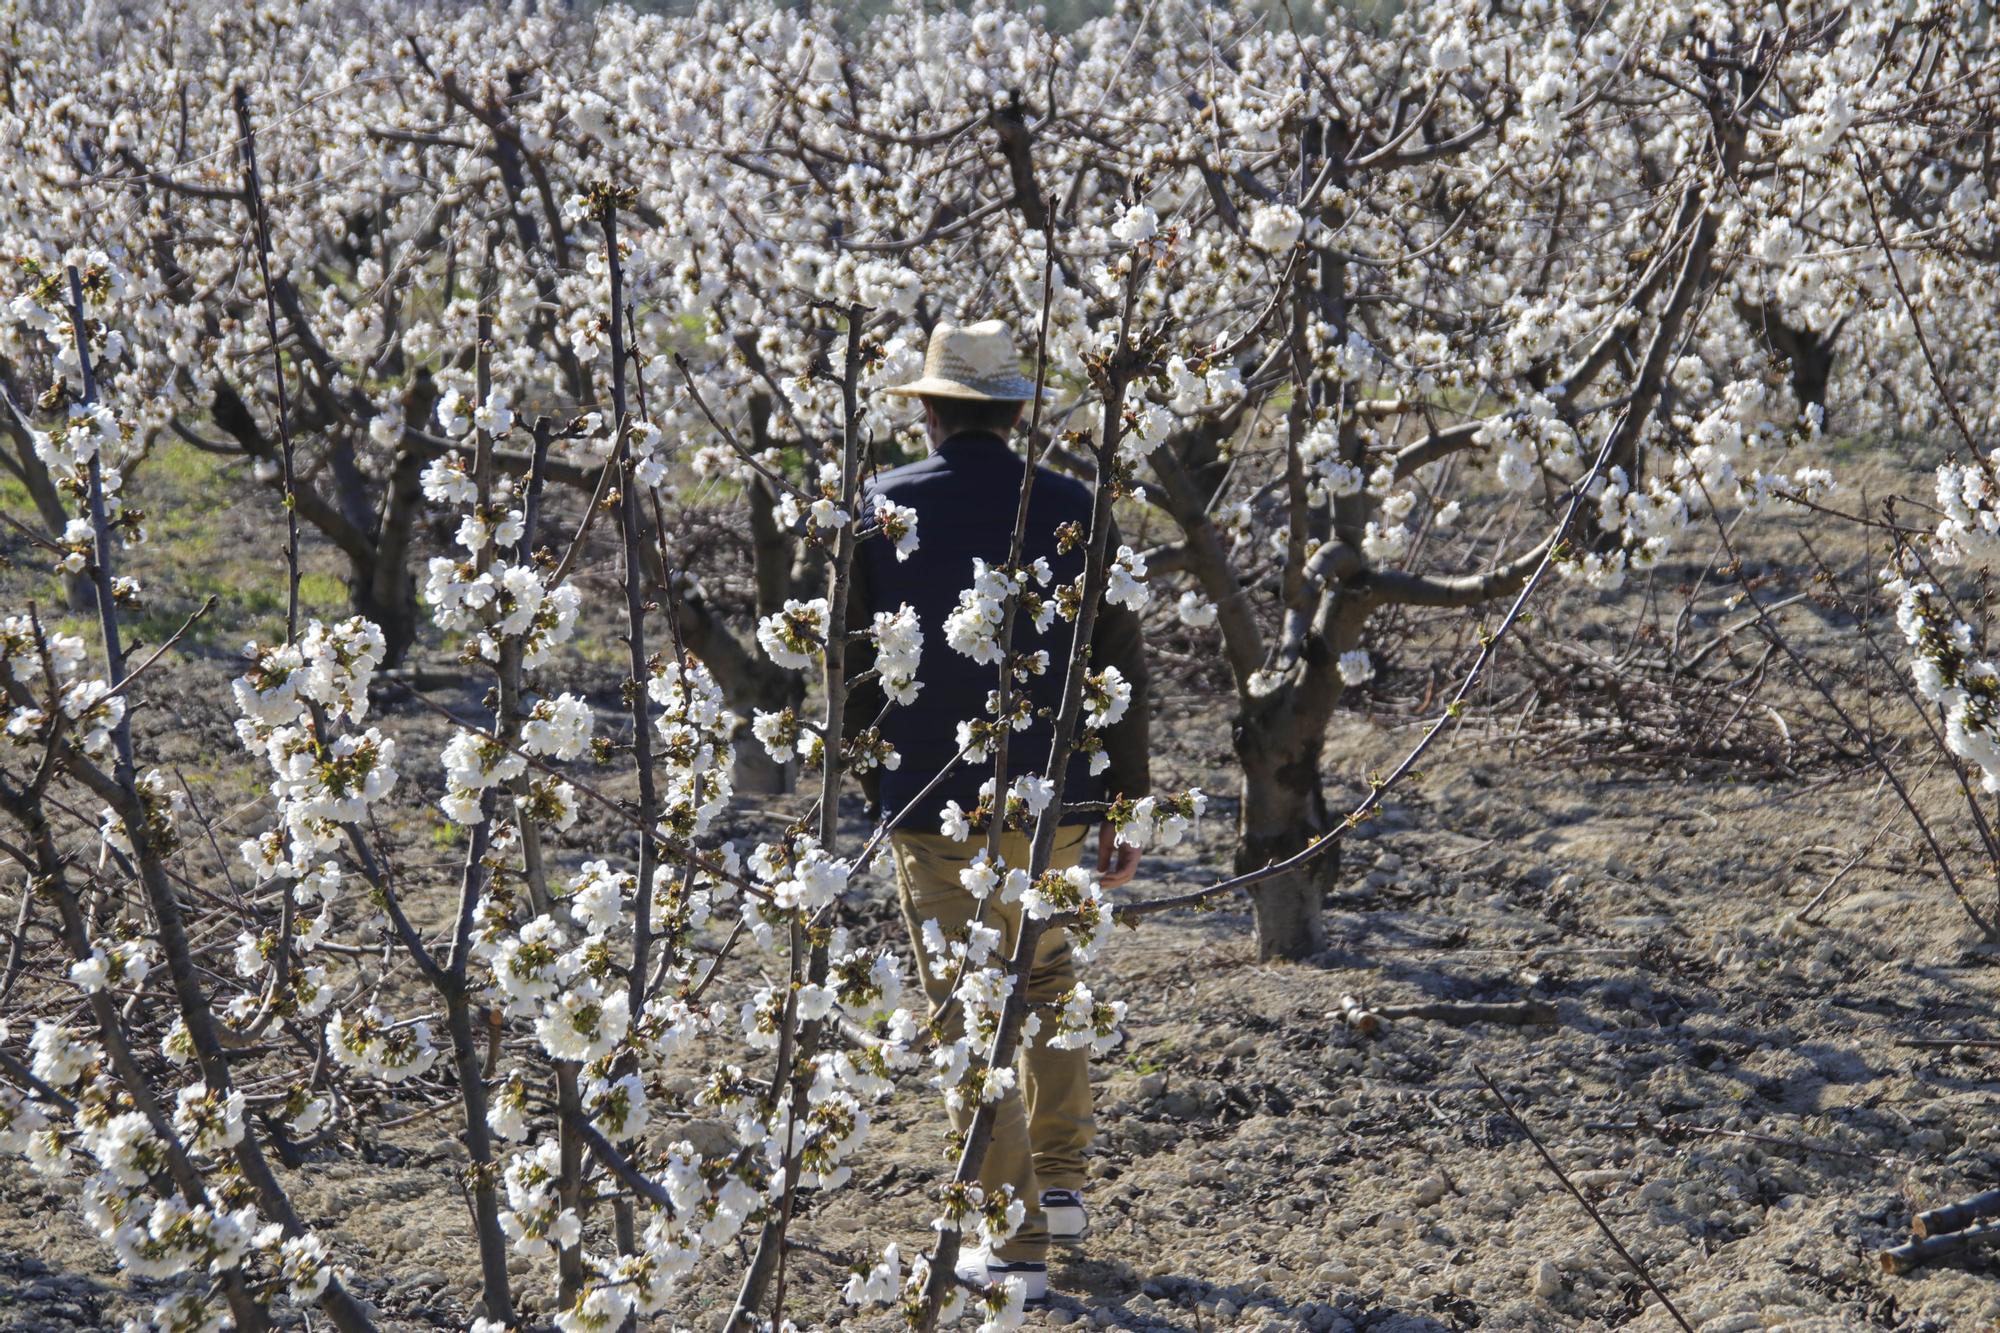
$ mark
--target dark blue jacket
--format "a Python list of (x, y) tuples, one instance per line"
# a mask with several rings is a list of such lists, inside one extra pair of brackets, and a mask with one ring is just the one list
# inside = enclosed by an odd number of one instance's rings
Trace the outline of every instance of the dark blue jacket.
[[(890, 708), (881, 723), (882, 737), (902, 756), (898, 769), (864, 775), (863, 784), (887, 816), (902, 815), (898, 827), (917, 832), (937, 832), (939, 814), (950, 799), (970, 812), (992, 770), (992, 760), (962, 763), (921, 801), (921, 789), (958, 753), (957, 726), (961, 721), (985, 718), (988, 695), (998, 686), (999, 666), (975, 662), (946, 643), (945, 622), (972, 581), (975, 557), (997, 567), (1008, 559), (1025, 463), (1003, 440), (986, 432), (964, 432), (948, 438), (928, 458), (877, 476), (863, 493), (863, 515), (872, 517), (877, 494), (917, 512), (918, 551), (898, 562), (891, 542), (876, 534), (857, 547), (848, 623), (856, 629), (868, 627), (875, 612), (913, 606), (925, 635), (917, 677), (922, 687), (913, 703)], [(1089, 776), (1086, 756), (1073, 755), (1065, 790), (1065, 805), (1147, 793), (1147, 681), (1138, 616), (1127, 607), (1106, 603), (1099, 610), (1093, 634), (1091, 666), (1115, 665), (1133, 686), (1133, 699), (1123, 719), (1107, 731), (1104, 745), (1112, 764), (1099, 779)], [(1036, 716), (1029, 728), (1010, 733), (1009, 777), (1046, 770), (1075, 626), (1057, 615), (1046, 633), (1037, 634), (1026, 616), (1016, 616), (1013, 645), (1017, 652), (1048, 651), (1051, 668), (1025, 685)], [(1037, 467), (1025, 534), (1024, 564), (1046, 557), (1055, 576), (1044, 593), (1076, 580), (1086, 563), (1083, 544), (1059, 554), (1056, 530), (1072, 521), (1087, 535), (1093, 502), (1090, 488), (1072, 478)], [(845, 717), (848, 736), (875, 720), (885, 701), (878, 685), (868, 681), (854, 691)], [(857, 641), (848, 656), (852, 675), (873, 667), (873, 645)], [(1091, 813), (1074, 813), (1064, 822), (1092, 822)]]

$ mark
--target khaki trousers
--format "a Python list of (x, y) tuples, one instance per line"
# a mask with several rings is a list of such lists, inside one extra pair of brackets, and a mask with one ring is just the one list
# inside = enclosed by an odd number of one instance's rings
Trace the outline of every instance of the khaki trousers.
[[(1024, 1040), (1017, 1088), (1001, 1102), (979, 1180), (988, 1195), (1007, 1184), (1027, 1208), (1022, 1226), (998, 1254), (1003, 1261), (1044, 1260), (1049, 1238), (1039, 1199), (1043, 1188), (1081, 1189), (1085, 1178), (1083, 1153), (1093, 1135), (1088, 1049), (1059, 1050)], [(982, 906), (959, 882), (959, 874), (986, 844), (982, 835), (963, 843), (938, 834), (892, 833), (900, 903), (919, 961), (924, 989), (933, 1009), (949, 994), (955, 965), (937, 963), (921, 948), (922, 925), (933, 918), (948, 938), (961, 938)], [(1025, 993), (1031, 1012), (1040, 1016), (1044, 1038), (1054, 1034), (1063, 998), (1077, 982), (1067, 933), (1053, 929), (1042, 936)], [(1020, 934), (1021, 904), (1001, 904), (997, 891), (984, 902), (983, 924), (1001, 931), (1000, 961), (1011, 957)], [(1079, 862), (1087, 826), (1073, 825), (1059, 828), (1050, 868), (1063, 870)], [(1024, 867), (1029, 863), (1030, 836), (1010, 831), (1002, 836), (1001, 854), (1008, 867)], [(962, 1134), (971, 1122), (973, 1107), (952, 1113), (953, 1126)], [(947, 1026), (953, 1040), (963, 1031), (962, 1016), (955, 1005)]]

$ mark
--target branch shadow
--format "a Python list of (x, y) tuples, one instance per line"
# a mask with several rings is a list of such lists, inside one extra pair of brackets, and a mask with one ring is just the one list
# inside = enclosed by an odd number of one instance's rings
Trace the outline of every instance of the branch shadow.
[[(1252, 1327), (1277, 1325), (1307, 1333), (1342, 1333), (1388, 1324), (1402, 1333), (1456, 1333), (1477, 1326), (1479, 1313), (1469, 1302), (1454, 1298), (1434, 1298), (1430, 1310), (1380, 1302), (1379, 1298), (1352, 1291), (1333, 1292), (1327, 1300), (1292, 1300), (1282, 1295), (1260, 1295), (1240, 1285), (1219, 1284), (1181, 1274), (1157, 1274), (1146, 1277), (1117, 1260), (1091, 1258), (1058, 1267), (1057, 1280), (1082, 1294), (1052, 1290), (1048, 1308), (1097, 1327), (1158, 1333), (1209, 1333), (1230, 1323)], [(1234, 1315), (1221, 1313), (1216, 1307), (1226, 1302)]]
[(130, 1293), (88, 1274), (71, 1271), (32, 1252), (11, 1247), (0, 1247), (0, 1329), (47, 1330), (51, 1333), (73, 1329), (99, 1329), (114, 1325), (111, 1308)]

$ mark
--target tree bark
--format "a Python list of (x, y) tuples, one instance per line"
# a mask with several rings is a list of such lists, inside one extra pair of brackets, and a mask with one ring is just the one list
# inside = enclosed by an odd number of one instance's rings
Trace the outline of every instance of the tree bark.
[(396, 470), (390, 473), (388, 492), (382, 499), (382, 520), (377, 523), (373, 557), (366, 560), (350, 560), (347, 595), (355, 610), (382, 626), (384, 667), (401, 667), (424, 623), (424, 613), (416, 601), (416, 569), (412, 564), (412, 543), (416, 537), (416, 523), (424, 511), (424, 460), (409, 450), (396, 454)]
[(356, 612), (374, 621), (382, 629), (386, 643), (385, 666), (402, 666), (422, 624), (411, 551), (416, 523), (422, 512), (421, 475), (425, 461), (410, 450), (399, 453), (384, 502), (372, 559), (351, 559), (349, 581), (350, 601)]
[[(417, 525), (423, 514), (422, 474), (429, 459), (406, 445), (399, 449), (374, 524), (374, 559), (351, 561), (350, 599), (357, 612), (375, 621), (382, 628), (386, 642), (385, 665), (391, 667), (402, 665), (424, 622), (418, 602), (413, 550)], [(404, 400), (405, 421), (428, 421), (438, 394), (429, 373), (419, 373)]]
[(367, 558), (351, 558), (347, 583), (352, 611), (376, 624), (383, 632), (385, 643), (384, 668), (401, 667), (417, 637), (423, 616), (417, 600), (415, 577), (406, 558), (394, 561), (372, 555)]
[[(805, 693), (797, 676), (769, 661), (759, 649), (745, 645), (725, 623), (722, 615), (701, 593), (685, 573), (676, 571), (670, 576), (661, 559), (657, 537), (649, 530), (639, 553), (648, 587), (674, 602), (674, 615), (681, 643), (711, 670), (730, 707), (747, 721), (755, 709), (771, 711), (801, 705)], [(774, 764), (759, 744), (738, 744), (732, 760), (732, 785), (738, 793), (749, 795), (787, 794), (795, 788), (797, 763)]]
[[(747, 487), (752, 548), (755, 613), (759, 618), (779, 611), (793, 590), (794, 541), (776, 522), (776, 498), (768, 482), (759, 476)], [(796, 788), (799, 767), (795, 761), (774, 762), (760, 744), (737, 745), (732, 762), (732, 781), (737, 792), (756, 795), (785, 795)], [(790, 672), (750, 671), (742, 678), (725, 683), (725, 691), (734, 702), (770, 710), (804, 705), (803, 679)], [(769, 665), (753, 658), (752, 666)]]
[(1774, 305), (1762, 304), (1740, 297), (1733, 302), (1737, 313), (1768, 348), (1785, 359), (1793, 393), (1801, 406), (1816, 403), (1824, 406), (1837, 349), (1837, 338), (1844, 319), (1825, 332), (1790, 325)]
[[(1242, 774), (1235, 871), (1243, 874), (1294, 855), (1327, 830), (1330, 822), (1319, 773), (1325, 721), (1311, 724), (1287, 702), (1238, 717), (1233, 739)], [(1338, 875), (1338, 848), (1295, 870), (1250, 887), (1259, 961), (1305, 959), (1325, 949), (1324, 897)]]
[[(0, 454), (0, 463), (24, 485), (50, 537), (59, 538), (72, 515), (38, 456), (34, 453), (26, 419), (16, 415), (14, 401), (17, 389), (5, 366), (0, 366), (0, 394), (7, 395), (7, 413), (3, 424), (14, 447), (12, 454)], [(80, 612), (91, 610), (95, 605), (95, 595), (90, 579), (80, 574), (61, 575), (67, 609)]]

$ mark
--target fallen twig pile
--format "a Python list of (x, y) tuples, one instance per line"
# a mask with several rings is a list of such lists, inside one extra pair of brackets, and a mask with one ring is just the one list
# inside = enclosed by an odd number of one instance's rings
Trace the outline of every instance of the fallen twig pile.
[(1878, 1256), (1883, 1272), (1902, 1275), (1932, 1260), (2000, 1240), (2000, 1221), (1980, 1221), (2000, 1214), (2000, 1190), (1987, 1191), (1964, 1200), (1918, 1214), (1913, 1220), (1912, 1229), (1917, 1239), (1883, 1251)]
[(1586, 755), (1592, 762), (1678, 769), (1742, 766), (1792, 778), (1838, 751), (1817, 716), (1795, 713), (1799, 701), (1772, 697), (1772, 651), (1752, 652), (1733, 646), (1721, 654), (1713, 650), (1731, 636), (1719, 634), (1714, 642), (1683, 659), (1645, 639), (1611, 650), (1572, 640), (1519, 641), (1514, 669), (1523, 677), (1527, 692), (1514, 718), (1493, 717), (1493, 737), (1522, 747), (1537, 760), (1560, 755)]

